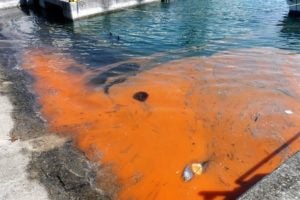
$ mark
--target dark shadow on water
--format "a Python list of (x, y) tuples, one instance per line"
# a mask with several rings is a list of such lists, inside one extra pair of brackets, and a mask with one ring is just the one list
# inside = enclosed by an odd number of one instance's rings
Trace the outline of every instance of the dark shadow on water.
[(293, 16), (293, 15), (289, 13), (276, 25), (280, 27), (280, 32), (279, 34), (280, 36), (286, 44), (286, 49), (293, 50), (300, 52), (299, 48), (300, 42), (300, 16)]
[(107, 82), (107, 79), (118, 76), (127, 74), (127, 75), (131, 74), (135, 74), (139, 69), (140, 67), (138, 64), (134, 63), (124, 63), (110, 69), (104, 72), (102, 72), (95, 77), (91, 79), (89, 83), (95, 85), (101, 85)]
[(231, 200), (236, 199), (245, 192), (253, 185), (263, 178), (263, 177), (268, 174), (258, 174), (254, 176), (249, 180), (248, 180), (238, 187), (237, 187), (230, 191), (209, 191), (199, 192), (198, 194), (204, 198), (206, 200), (213, 200), (218, 197), (224, 197), (224, 200)]
[(105, 93), (107, 94), (109, 93), (109, 89), (114, 85), (122, 83), (126, 81), (127, 77), (136, 75), (139, 71), (141, 66), (135, 63), (124, 63), (105, 71), (100, 73), (94, 77), (89, 80), (88, 84), (95, 86), (99, 86), (103, 87)]
[(289, 14), (285, 16), (284, 16), (283, 20), (277, 25), (280, 26), (281, 26), (281, 33), (287, 34), (287, 36), (290, 35), (300, 34), (300, 16), (294, 17), (296, 16), (292, 16)]
[[(58, 48), (59, 49), (62, 47), (57, 44), (65, 43), (64, 49), (60, 52), (71, 55), (78, 63), (85, 65), (90, 69), (99, 68), (122, 61), (126, 59), (122, 52), (118, 47), (118, 44), (104, 45), (98, 45), (99, 41), (108, 40), (113, 40), (113, 42), (117, 43), (117, 36), (114, 35), (114, 38), (109, 37), (109, 31), (105, 37), (103, 36), (95, 37), (84, 31), (81, 32), (77, 26), (83, 22), (74, 22), (64, 19), (61, 12), (57, 11), (56, 7), (48, 6), (48, 10), (41, 9), (37, 6), (26, 7), (22, 7), (23, 13), (34, 18), (34, 23), (35, 27), (40, 27), (32, 33), (37, 42), (39, 42), (38, 47), (42, 42), (42, 46)], [(109, 16), (102, 16), (106, 19), (104, 24), (108, 26), (112, 25)], [(83, 23), (86, 26), (90, 26)]]
[(293, 11), (289, 11), (288, 16), (292, 18), (300, 18), (300, 13), (298, 12)]
[(268, 174), (254, 174), (256, 170), (257, 170), (281, 152), (287, 148), (300, 137), (300, 132), (299, 132), (283, 144), (272, 152), (266, 157), (259, 162), (247, 171), (236, 180), (235, 183), (239, 185), (239, 186), (229, 191), (200, 191), (198, 194), (204, 198), (206, 200), (212, 200), (218, 197), (224, 197), (225, 200), (230, 200), (235, 199), (242, 195), (245, 192), (252, 186), (263, 178), (263, 177)]
[(20, 8), (23, 13), (28, 16), (30, 16), (30, 8), (27, 6), (21, 6)]
[(38, 18), (42, 18), (44, 19), (48, 22), (52, 24), (66, 24), (71, 23), (71, 21), (64, 18), (63, 14), (63, 10), (58, 6), (57, 6), (50, 4), (46, 4), (46, 9), (44, 9), (38, 6), (36, 2), (34, 5), (30, 6), (21, 6), (21, 10), (22, 10), (24, 14), (29, 15), (34, 15), (38, 17)]

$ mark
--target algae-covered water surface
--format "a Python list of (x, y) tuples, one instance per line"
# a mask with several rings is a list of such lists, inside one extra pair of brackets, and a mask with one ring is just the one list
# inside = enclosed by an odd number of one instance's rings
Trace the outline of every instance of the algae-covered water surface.
[[(19, 48), (14, 55), (21, 58), (18, 67), (28, 72), (35, 79), (32, 88), (37, 97), (41, 113), (52, 132), (72, 138), (76, 145), (91, 160), (99, 164), (103, 170), (98, 175), (99, 187), (113, 198), (124, 199), (234, 199), (267, 174), (299, 149), (300, 95), (300, 43), (299, 20), (287, 16), (288, 9), (284, 0), (267, 1), (259, 0), (231, 1), (175, 0), (168, 3), (155, 3), (135, 8), (129, 8), (124, 11), (80, 20), (73, 23), (62, 23), (52, 22), (28, 13), (1, 20), (2, 26), (1, 33), (6, 36), (4, 40)], [(205, 169), (190, 174), (192, 179), (184, 179), (185, 169), (193, 164), (205, 163)]]

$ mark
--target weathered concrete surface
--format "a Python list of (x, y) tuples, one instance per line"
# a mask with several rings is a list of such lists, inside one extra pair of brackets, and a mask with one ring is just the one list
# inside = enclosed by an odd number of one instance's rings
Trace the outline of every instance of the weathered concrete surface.
[[(25, 142), (19, 141), (13, 141), (10, 136), (10, 133), (13, 128), (14, 124), (11, 116), (13, 109), (12, 105), (9, 100), (7, 96), (0, 95), (0, 181), (0, 200), (26, 200), (37, 199), (44, 200), (48, 199), (48, 195), (46, 189), (37, 181), (29, 179), (29, 175), (27, 171), (27, 165), (29, 164), (31, 155), (27, 150)], [(11, 83), (9, 82), (2, 82), (0, 87), (2, 94)]]
[(251, 200), (255, 199), (266, 200), (295, 200), (300, 199), (300, 152), (298, 152), (289, 159), (273, 172), (264, 178), (239, 198), (239, 200)]
[(34, 154), (34, 160), (29, 164), (28, 169), (31, 173), (31, 178), (35, 179), (39, 179), (41, 183), (46, 186), (49, 193), (50, 199), (60, 200), (71, 199), (94, 200), (105, 200), (111, 198), (101, 190), (96, 188), (95, 185), (96, 174), (95, 167), (92, 163), (88, 162), (84, 156), (79, 154), (77, 150), (74, 149), (71, 142), (63, 143), (63, 146), (52, 149), (48, 151), (38, 152)]
[(59, 137), (55, 135), (43, 135), (36, 138), (22, 140), (20, 135), (11, 135), (15, 125), (12, 117), (13, 111), (13, 107), (7, 96), (3, 95), (8, 92), (13, 83), (8, 81), (0, 82), (0, 89), (1, 93), (0, 98), (0, 186), (0, 200), (28, 200), (35, 199), (44, 200), (53, 199), (57, 200), (74, 199), (109, 199), (103, 192), (95, 187), (96, 173), (95, 166), (91, 163), (87, 161), (85, 157), (73, 147), (72, 143), (66, 138)]
[(0, 200), (36, 199), (40, 200), (49, 199), (57, 200), (76, 199), (90, 199), (95, 200), (106, 199), (110, 199), (115, 190), (110, 190), (111, 192), (98, 188), (96, 182), (101, 185), (105, 185), (110, 177), (106, 178), (96, 175), (96, 172), (102, 173), (103, 166), (99, 166), (94, 164), (87, 159), (83, 153), (76, 149), (70, 138), (58, 137), (55, 133), (49, 132), (47, 125), (38, 112), (39, 108), (34, 95), (31, 91), (30, 86), (34, 80), (20, 68), (17, 58), (18, 50), (6, 35), (2, 33), (0, 28), (0, 130)]
[(72, 20), (98, 14), (107, 12), (126, 8), (139, 5), (153, 2), (157, 1), (161, 1), (159, 0), (80, 0), (72, 2), (70, 2), (67, 0), (39, 0), (39, 5), (44, 8), (46, 8), (50, 6), (51, 5), (55, 5), (61, 8), (62, 11), (65, 18)]
[[(70, 139), (52, 134), (48, 133), (43, 125), (42, 121), (38, 120), (38, 115), (32, 117), (33, 112), (29, 106), (34, 100), (29, 98), (25, 88), (20, 87), (20, 79), (16, 82), (7, 81), (7, 77), (0, 76), (0, 181), (0, 200), (29, 200), (33, 199), (46, 200), (50, 199), (61, 200), (69, 199), (98, 200), (110, 199), (110, 196), (104, 191), (96, 187), (97, 172), (98, 166), (88, 161), (84, 155), (79, 151), (75, 149), (73, 144)], [(13, 106), (8, 97), (9, 96), (15, 104)], [(12, 71), (12, 76), (17, 76)], [(17, 89), (13, 87), (19, 86)]]
[[(31, 5), (36, 2), (41, 7), (47, 10), (52, 10), (49, 12), (55, 12), (55, 14), (61, 12), (66, 19), (73, 20), (94, 15), (112, 11), (123, 9), (130, 7), (144, 4), (154, 2), (161, 1), (159, 0), (70, 0), (72, 1), (66, 0), (0, 0), (0, 10), (10, 8), (16, 7), (20, 5)], [(52, 7), (55, 6), (55, 8)]]
[(19, 5), (20, 1), (21, 0), (0, 0), (0, 9), (5, 9), (9, 8), (16, 7)]

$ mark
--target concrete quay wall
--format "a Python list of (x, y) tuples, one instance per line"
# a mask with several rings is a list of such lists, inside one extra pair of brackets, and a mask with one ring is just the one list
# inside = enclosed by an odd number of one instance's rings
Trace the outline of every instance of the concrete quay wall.
[[(86, 0), (80, 1), (80, 0), (76, 2), (71, 2), (61, 1), (63, 10), (63, 14), (67, 19), (71, 19), (72, 20), (89, 16), (107, 12), (126, 8), (143, 4), (154, 2), (160, 0)], [(58, 1), (60, 0), (39, 0), (42, 1), (49, 2), (54, 1)]]
[(62, 14), (64, 18), (71, 20), (75, 20), (81, 18), (103, 13), (123, 9), (129, 7), (137, 6), (143, 4), (160, 1), (161, 0), (0, 0), (0, 9), (4, 9), (9, 8), (16, 7), (19, 5), (36, 5), (45, 10), (51, 12), (51, 14)]
[(0, 0), (0, 9), (6, 9), (16, 7), (20, 4), (20, 0)]
[(290, 158), (270, 174), (265, 177), (251, 188), (237, 200), (252, 200), (256, 199), (263, 200), (295, 200), (300, 199), (300, 151)]

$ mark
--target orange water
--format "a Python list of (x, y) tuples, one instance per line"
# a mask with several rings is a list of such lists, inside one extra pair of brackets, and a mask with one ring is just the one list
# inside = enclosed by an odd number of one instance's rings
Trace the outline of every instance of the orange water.
[[(89, 70), (72, 59), (40, 49), (31, 50), (24, 55), (24, 68), (35, 77), (34, 90), (38, 96), (42, 113), (49, 123), (49, 129), (72, 137), (77, 145), (90, 159), (103, 165), (109, 175), (99, 173), (99, 186), (103, 188), (116, 199), (214, 199), (235, 198), (266, 174), (270, 172), (289, 156), (300, 148), (299, 138), (288, 143), (288, 148), (279, 148), (299, 132), (300, 112), (300, 81), (299, 77), (300, 57), (285, 51), (264, 48), (225, 52), (209, 57), (189, 58), (164, 64), (142, 72), (135, 76), (129, 77), (126, 82), (112, 86), (108, 95), (101, 88), (88, 85), (88, 81), (97, 71)], [(204, 174), (195, 177), (189, 182), (183, 182), (182, 173), (185, 166), (192, 162), (208, 161), (209, 165)], [(145, 102), (136, 101), (132, 96), (139, 91), (145, 91), (150, 95)], [(68, 70), (70, 66), (76, 66), (81, 73), (75, 73)], [(285, 110), (291, 110), (293, 114), (286, 114)]]

